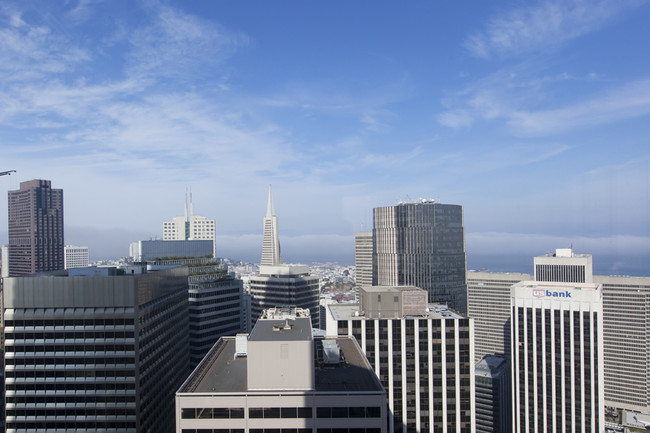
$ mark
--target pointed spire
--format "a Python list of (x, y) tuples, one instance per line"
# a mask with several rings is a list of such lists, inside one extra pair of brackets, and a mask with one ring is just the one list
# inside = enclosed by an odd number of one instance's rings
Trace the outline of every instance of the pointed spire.
[(268, 195), (268, 199), (266, 217), (269, 218), (273, 216), (274, 214), (274, 210), (272, 192), (272, 187), (273, 186), (269, 185)]
[(280, 252), (280, 248), (278, 232), (278, 217), (274, 215), (274, 210), (272, 192), (272, 188), (269, 184), (268, 202), (267, 205), (267, 212), (264, 221), (264, 230), (262, 252), (261, 265), (277, 265), (282, 263)]

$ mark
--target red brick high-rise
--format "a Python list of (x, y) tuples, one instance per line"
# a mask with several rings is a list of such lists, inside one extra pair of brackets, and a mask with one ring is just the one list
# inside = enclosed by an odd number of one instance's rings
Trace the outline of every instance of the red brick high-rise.
[(51, 181), (38, 179), (20, 183), (20, 189), (8, 192), (9, 269), (9, 276), (17, 276), (41, 272), (59, 270), (64, 269), (64, 231), (63, 208), (63, 189), (51, 189)]

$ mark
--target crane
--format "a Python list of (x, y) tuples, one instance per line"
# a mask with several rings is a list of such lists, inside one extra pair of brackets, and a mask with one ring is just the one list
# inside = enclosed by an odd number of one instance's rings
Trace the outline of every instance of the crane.
[(9, 175), (13, 172), (14, 173), (17, 171), (15, 170), (10, 170), (8, 171), (0, 172), (0, 176)]

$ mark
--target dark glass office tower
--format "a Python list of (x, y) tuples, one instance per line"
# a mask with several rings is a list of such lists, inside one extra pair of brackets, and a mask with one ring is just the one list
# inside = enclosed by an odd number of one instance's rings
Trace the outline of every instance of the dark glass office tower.
[(60, 270), (64, 269), (64, 232), (63, 209), (63, 189), (52, 189), (50, 180), (32, 180), (20, 183), (20, 189), (8, 192), (9, 269), (9, 276), (17, 276), (41, 272)]
[(377, 285), (412, 285), (427, 290), (430, 302), (446, 304), (452, 309), (466, 315), (467, 310), (466, 265), (466, 257), (464, 245), (463, 210), (459, 205), (442, 204), (432, 200), (422, 200), (416, 203), (405, 203), (394, 206), (375, 208), (373, 237), (374, 241), (374, 259)]

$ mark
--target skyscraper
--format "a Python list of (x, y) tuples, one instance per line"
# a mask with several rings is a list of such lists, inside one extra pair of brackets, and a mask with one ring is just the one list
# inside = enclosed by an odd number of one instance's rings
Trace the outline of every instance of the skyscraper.
[(509, 358), (499, 356), (487, 355), (477, 364), (475, 371), (476, 391), (476, 433), (512, 433), (511, 412), (511, 376), (509, 364)]
[(602, 287), (596, 284), (523, 281), (511, 287), (511, 302), (513, 429), (514, 433), (579, 431), (600, 433), (604, 431), (604, 403), (603, 322)]
[(475, 356), (474, 361), (478, 362), (487, 355), (502, 354), (509, 359), (511, 346), (510, 335), (510, 310), (511, 286), (521, 281), (533, 279), (530, 274), (516, 273), (497, 273), (469, 271), (467, 276), (468, 316), (474, 319), (475, 330), (474, 334)]
[(359, 304), (332, 304), (327, 306), (327, 335), (354, 336), (382, 384), (386, 388), (389, 411), (389, 433), (434, 432), (473, 432), (475, 427), (474, 402), (473, 321), (450, 310), (444, 306), (433, 304), (427, 305), (427, 292), (412, 286), (389, 287), (385, 286), (361, 286), (359, 290)]
[(467, 313), (466, 263), (462, 206), (439, 203), (433, 200), (423, 200), (415, 203), (402, 203), (395, 206), (375, 208), (373, 237), (374, 243), (374, 263), (377, 278), (373, 278), (377, 285), (411, 285), (426, 289), (430, 302), (446, 304), (451, 308), (463, 314)]
[(274, 213), (271, 185), (269, 191), (266, 216), (264, 218), (264, 234), (259, 274), (250, 277), (251, 313), (251, 323), (255, 324), (263, 310), (276, 307), (289, 306), (309, 309), (313, 328), (317, 328), (320, 322), (319, 301), (319, 278), (310, 275), (308, 266), (293, 264), (282, 264), (280, 253), (278, 226), (278, 218)]
[[(650, 369), (650, 341), (647, 337), (650, 332), (650, 277), (612, 276), (593, 275), (591, 254), (576, 254), (567, 249), (558, 249), (555, 253), (535, 257), (534, 262), (539, 278), (552, 278), (571, 283), (577, 278), (602, 285), (603, 307), (604, 399), (607, 407), (650, 415), (650, 377), (647, 373)], [(477, 272), (468, 272), (468, 315), (475, 319), (475, 361), (488, 354), (503, 353), (510, 357), (510, 349), (503, 350), (503, 342), (510, 341), (510, 288), (513, 284), (531, 279), (530, 274)], [(504, 335), (500, 333), (499, 329), (505, 329)]]
[(9, 276), (17, 276), (64, 269), (64, 230), (63, 207), (63, 189), (52, 189), (50, 180), (32, 180), (20, 183), (20, 189), (8, 192), (9, 269)]
[(212, 257), (212, 242), (208, 240), (143, 240), (131, 243), (130, 250), (132, 259), (137, 262), (146, 262), (147, 270), (157, 270), (183, 266), (187, 266), (189, 270), (188, 282), (189, 286), (189, 330), (191, 367), (194, 368), (221, 336), (233, 335), (242, 329), (242, 281), (236, 278), (219, 259)]
[(372, 232), (357, 232), (355, 235), (355, 264), (356, 272), (355, 283), (358, 285), (362, 285), (369, 286), (373, 285), (373, 236)]
[(278, 226), (278, 219), (275, 214), (274, 209), (271, 184), (269, 185), (266, 217), (264, 217), (263, 232), (263, 240), (262, 253), (260, 265), (268, 265), (272, 266), (282, 264), (280, 249)]
[(6, 344), (5, 372), (7, 432), (31, 431), (153, 433), (173, 432), (173, 395), (189, 372), (187, 279), (188, 271), (185, 266), (151, 273), (119, 275), (115, 268), (85, 268), (58, 272), (52, 275), (11, 277), (5, 279), (4, 296), (4, 311)]

